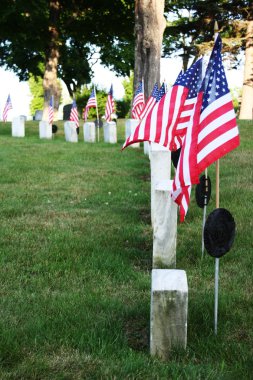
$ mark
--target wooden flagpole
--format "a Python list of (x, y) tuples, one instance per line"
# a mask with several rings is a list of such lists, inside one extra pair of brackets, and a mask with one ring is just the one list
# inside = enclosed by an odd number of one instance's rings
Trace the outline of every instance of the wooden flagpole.
[(94, 87), (94, 91), (96, 102), (96, 106), (97, 120), (97, 133), (98, 143), (99, 141), (99, 120), (98, 111), (98, 107), (96, 94), (95, 85)]
[[(215, 296), (214, 315), (214, 331), (215, 335), (217, 335), (218, 315), (218, 297), (219, 277), (219, 258), (215, 258)], [(216, 163), (216, 208), (219, 208), (219, 185), (220, 181), (219, 170), (220, 169), (219, 160), (217, 160)], [(217, 21), (215, 21), (214, 26), (214, 38), (216, 38), (216, 34), (217, 34), (219, 30)]]

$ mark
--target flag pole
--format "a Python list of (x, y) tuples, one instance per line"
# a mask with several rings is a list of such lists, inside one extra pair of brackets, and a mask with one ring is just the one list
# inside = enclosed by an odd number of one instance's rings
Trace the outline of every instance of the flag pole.
[(206, 218), (207, 202), (207, 198), (208, 182), (208, 178), (207, 167), (205, 170), (205, 184), (204, 201), (203, 215), (202, 230), (202, 260), (204, 256), (204, 230)]
[[(215, 258), (215, 296), (214, 315), (214, 334), (217, 335), (218, 315), (218, 297), (219, 277), (219, 258)], [(219, 208), (219, 184), (220, 180), (219, 175), (219, 167), (220, 169), (219, 162), (219, 158), (216, 162), (216, 208)], [(214, 38), (216, 38), (216, 35), (219, 30), (218, 23), (215, 19), (214, 28)]]
[(97, 133), (98, 143), (99, 141), (99, 124), (98, 109), (97, 100), (95, 86), (94, 87), (94, 91), (96, 102), (96, 106), (97, 120)]

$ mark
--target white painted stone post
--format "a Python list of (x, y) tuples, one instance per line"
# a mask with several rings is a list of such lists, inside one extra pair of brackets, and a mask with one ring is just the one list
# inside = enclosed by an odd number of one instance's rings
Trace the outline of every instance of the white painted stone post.
[(96, 141), (96, 137), (95, 124), (94, 122), (85, 122), (83, 125), (83, 130), (84, 140), (85, 142), (89, 142), (94, 143)]
[[(133, 133), (140, 122), (140, 120), (136, 119), (127, 119), (125, 122), (125, 137), (126, 139)], [(131, 144), (130, 147), (134, 148), (138, 148), (140, 147), (140, 143), (133, 143), (135, 144)]]
[(150, 331), (150, 352), (152, 356), (156, 356), (164, 360), (169, 360), (171, 348), (181, 348), (185, 349), (187, 344), (187, 325), (188, 303), (188, 288), (186, 272), (182, 270), (154, 269), (152, 271), (151, 300)]
[(106, 122), (103, 124), (104, 134), (104, 142), (111, 143), (117, 143), (117, 132), (116, 123), (112, 121), (110, 122)]
[(155, 187), (159, 182), (164, 181), (170, 181), (171, 169), (171, 152), (167, 149), (160, 145), (151, 142), (150, 147), (150, 151), (149, 156), (150, 160), (151, 182), (151, 221), (153, 226), (154, 201)]
[(15, 137), (24, 137), (25, 135), (25, 118), (22, 116), (17, 117), (13, 118), (12, 123), (12, 136)]
[(52, 125), (50, 124), (46, 121), (41, 120), (39, 123), (39, 135), (41, 139), (52, 139)]
[(65, 121), (64, 125), (65, 139), (68, 142), (78, 142), (78, 136), (76, 127), (76, 123), (72, 121)]
[(149, 141), (144, 141), (144, 154), (148, 155), (149, 157), (150, 149), (150, 145)]
[(153, 222), (153, 268), (176, 268), (176, 252), (177, 230), (177, 204), (171, 199), (172, 180), (168, 181), (166, 180), (158, 183), (155, 188), (154, 201), (155, 209), (154, 207)]

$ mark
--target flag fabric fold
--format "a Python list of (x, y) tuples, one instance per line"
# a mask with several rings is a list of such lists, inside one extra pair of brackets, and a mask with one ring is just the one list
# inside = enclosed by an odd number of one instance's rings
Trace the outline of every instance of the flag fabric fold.
[(115, 112), (115, 106), (113, 96), (113, 86), (111, 85), (110, 91), (109, 91), (106, 104), (105, 111), (105, 118), (108, 123), (111, 119), (111, 114)]
[(88, 100), (85, 108), (83, 114), (83, 119), (86, 121), (88, 117), (89, 109), (92, 108), (97, 108), (97, 102), (95, 93), (95, 89), (93, 87), (93, 89)]
[(159, 89), (157, 83), (155, 83), (154, 87), (151, 94), (146, 103), (140, 115), (140, 119), (142, 120), (152, 109), (154, 105), (155, 105), (157, 101), (156, 99), (159, 93)]
[(3, 121), (6, 122), (7, 120), (9, 109), (10, 111), (13, 107), (12, 106), (11, 98), (10, 97), (10, 93), (7, 98), (5, 106), (3, 112)]

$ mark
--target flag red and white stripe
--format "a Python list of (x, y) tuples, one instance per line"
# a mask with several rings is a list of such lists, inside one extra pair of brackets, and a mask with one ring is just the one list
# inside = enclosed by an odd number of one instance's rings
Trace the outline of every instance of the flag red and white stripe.
[(141, 81), (135, 93), (132, 106), (132, 117), (135, 119), (140, 119), (141, 114), (145, 104), (144, 96), (143, 85), (142, 81)]
[(83, 114), (83, 119), (86, 121), (88, 117), (88, 113), (90, 108), (97, 108), (97, 102), (95, 93), (95, 89), (93, 89), (91, 93), (85, 108)]
[(51, 96), (48, 109), (48, 114), (49, 124), (52, 124), (54, 119), (54, 111), (53, 96)]
[(141, 120), (145, 118), (152, 109), (156, 103), (157, 101), (156, 99), (158, 95), (159, 91), (159, 89), (157, 83), (154, 86), (154, 87), (151, 94), (146, 103), (140, 115), (140, 118)]
[(6, 122), (7, 120), (9, 110), (13, 109), (12, 108), (12, 104), (10, 96), (10, 93), (7, 98), (7, 99), (3, 112), (3, 121)]
[(77, 101), (73, 100), (72, 106), (70, 114), (70, 121), (71, 121), (75, 122), (76, 126), (77, 129), (79, 126), (79, 120), (77, 106), (76, 107), (76, 102)]
[(111, 119), (111, 114), (115, 112), (115, 106), (113, 96), (113, 89), (112, 84), (110, 90), (111, 91), (109, 91), (106, 104), (105, 111), (105, 117), (106, 121), (110, 121)]

